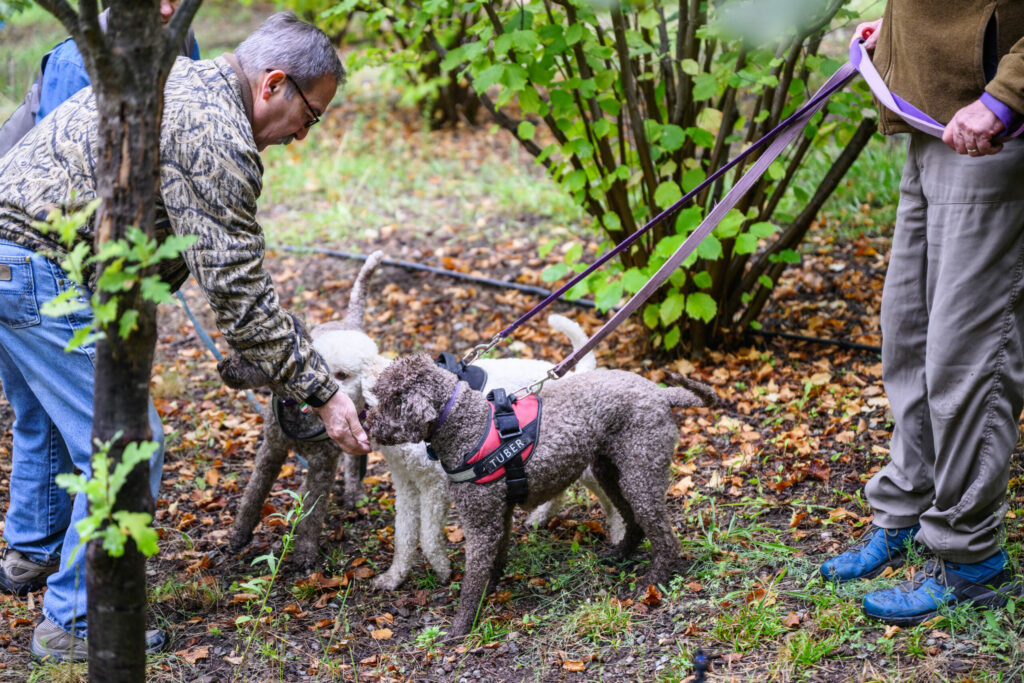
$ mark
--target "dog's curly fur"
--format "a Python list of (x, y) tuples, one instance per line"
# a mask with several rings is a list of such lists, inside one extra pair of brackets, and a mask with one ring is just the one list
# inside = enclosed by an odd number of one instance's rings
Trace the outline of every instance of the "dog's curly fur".
[[(249, 543), (254, 529), (259, 522), (263, 505), (290, 449), (308, 461), (308, 473), (304, 487), (310, 501), (321, 501), (296, 529), (296, 547), (292, 559), (301, 566), (309, 566), (316, 561), (320, 531), (330, 497), (331, 484), (339, 458), (344, 459), (342, 502), (351, 509), (362, 496), (366, 458), (343, 453), (331, 440), (314, 442), (292, 439), (284, 433), (270, 405), (264, 411), (263, 441), (256, 456), (255, 466), (237, 510), (229, 541), (231, 548), (236, 552)], [(440, 466), (427, 458), (424, 442), (389, 445), (376, 444), (391, 471), (395, 492), (394, 555), (390, 567), (372, 581), (375, 588), (393, 591), (405, 581), (415, 564), (417, 544), (440, 581), (448, 582), (451, 572), (444, 529), (450, 504), (446, 477)], [(379, 374), (391, 362), (379, 354), (376, 344), (362, 329), (368, 281), (384, 255), (378, 251), (370, 256), (355, 281), (344, 320), (319, 324), (309, 336), (343, 391), (359, 409), (363, 407)], [(513, 391), (544, 376), (553, 365), (543, 360), (510, 359), (483, 359), (477, 363), (488, 372), (488, 389), (498, 387)], [(238, 390), (265, 386), (269, 379), (235, 352), (217, 366), (226, 384)], [(622, 520), (592, 477), (585, 473), (581, 480), (597, 496), (605, 512), (611, 539), (621, 538)], [(552, 328), (565, 334), (576, 349), (587, 337), (577, 323), (554, 314), (547, 319)], [(558, 511), (558, 505), (550, 502), (535, 510), (528, 521), (535, 524), (545, 523)], [(592, 352), (579, 361), (577, 373), (593, 369), (595, 362)], [(292, 316), (298, 333), (306, 334), (304, 327)]]
[[(693, 381), (686, 387), (663, 388), (635, 374), (614, 370), (593, 370), (544, 387), (541, 396), (544, 402), (539, 440), (526, 464), (529, 494), (524, 506), (533, 507), (558, 495), (590, 465), (609, 499), (622, 515), (626, 532), (612, 553), (620, 559), (631, 554), (646, 534), (652, 546), (652, 563), (644, 579), (646, 585), (666, 582), (680, 557), (680, 545), (672, 530), (665, 502), (670, 463), (679, 435), (671, 410), (672, 406), (704, 406), (716, 396), (711, 388)], [(466, 566), (457, 613), (449, 633), (462, 636), (471, 630), (476, 608), (488, 586), (493, 587), (503, 572), (510, 534), (513, 506), (507, 503), (505, 481), (500, 479), (487, 484), (466, 483), (450, 485), (450, 491), (463, 526), (466, 544)], [(376, 402), (367, 415), (370, 436), (385, 445), (426, 439), (454, 390), (458, 379), (421, 354), (397, 360), (381, 373), (373, 390)], [(431, 445), (444, 465), (451, 470), (461, 464), (464, 455), (474, 448), (491, 415), (484, 394), (463, 387), (446, 420), (431, 437)]]
[[(306, 509), (310, 511), (297, 525), (293, 561), (300, 567), (311, 567), (317, 560), (320, 531), (327, 511), (339, 458), (344, 452), (331, 440), (311, 441), (291, 438), (285, 434), (271, 404), (263, 412), (263, 439), (256, 456), (254, 468), (234, 518), (229, 545), (236, 552), (249, 543), (254, 529), (260, 520), (262, 507), (291, 449), (308, 461), (307, 475), (301, 490), (307, 495)], [(339, 387), (360, 410), (364, 407), (362, 379), (380, 371), (369, 372), (368, 365), (379, 362), (378, 350), (373, 341), (361, 332), (367, 281), (384, 255), (378, 251), (368, 257), (353, 285), (344, 319), (317, 325), (308, 335), (314, 347), (324, 358)], [(250, 389), (268, 385), (269, 380), (261, 371), (234, 351), (218, 364), (218, 371), (227, 385), (237, 389)], [(350, 507), (362, 490), (361, 480), (365, 470), (365, 457), (345, 454), (345, 499)], [(302, 324), (293, 316), (298, 335), (306, 333)], [(307, 418), (319, 424), (315, 414)], [(334, 353), (337, 348), (345, 349), (346, 353)]]
[[(427, 458), (426, 445), (422, 442), (391, 445), (377, 444), (391, 471), (396, 503), (393, 560), (388, 570), (374, 579), (373, 584), (377, 589), (394, 590), (404, 582), (413, 568), (418, 543), (436, 575), (443, 582), (447, 582), (451, 574), (450, 562), (446, 553), (445, 523), (450, 505), (447, 477), (439, 464)], [(513, 392), (542, 377), (554, 366), (546, 361), (519, 358), (480, 359), (476, 364), (487, 372), (487, 382), (483, 393), (498, 387)], [(605, 512), (613, 539), (617, 532), (621, 538), (621, 518), (593, 478), (585, 476), (580, 479), (598, 498)], [(574, 349), (586, 341), (586, 335), (578, 324), (563, 316), (552, 315), (547, 319), (550, 326), (568, 337)], [(544, 524), (559, 508), (549, 503), (533, 512), (527, 523)], [(591, 371), (596, 364), (593, 354), (589, 353), (582, 358), (577, 366), (577, 372)], [(373, 389), (377, 375), (364, 382), (367, 404), (374, 405)], [(374, 370), (383, 369), (375, 365)]]

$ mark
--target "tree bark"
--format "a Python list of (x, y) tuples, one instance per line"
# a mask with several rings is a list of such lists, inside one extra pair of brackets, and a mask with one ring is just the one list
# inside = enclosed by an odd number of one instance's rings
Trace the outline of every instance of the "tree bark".
[[(150, 239), (154, 235), (155, 201), (159, 191), (159, 140), (163, 103), (163, 87), (179, 46), (201, 0), (183, 0), (166, 30), (159, 21), (159, 0), (112, 0), (107, 34), (99, 32), (95, 0), (81, 0), (79, 15), (63, 0), (40, 0), (40, 4), (59, 18), (75, 39), (91, 79), (97, 105), (98, 137), (96, 172), (97, 194), (102, 202), (96, 217), (95, 246), (125, 237), (130, 227), (139, 227)], [(86, 572), (89, 678), (92, 683), (132, 683), (145, 680), (146, 583), (145, 559), (130, 538), (121, 557), (110, 557), (98, 541), (91, 541), (86, 550)], [(148, 416), (150, 374), (156, 337), (156, 305), (143, 299), (137, 282), (130, 291), (119, 293), (118, 312), (138, 310), (137, 328), (122, 339), (115, 323), (97, 343), (94, 391), (93, 438), (104, 442), (114, 440), (110, 453), (112, 468), (120, 461), (127, 443), (152, 440)], [(148, 485), (148, 465), (135, 468), (118, 494), (114, 509), (153, 512), (154, 504)], [(110, 294), (101, 293), (101, 301), (108, 302)]]

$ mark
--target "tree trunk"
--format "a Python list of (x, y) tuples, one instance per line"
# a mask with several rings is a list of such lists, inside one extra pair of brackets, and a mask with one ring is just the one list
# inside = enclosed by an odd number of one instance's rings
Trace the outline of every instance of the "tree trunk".
[[(58, 17), (74, 38), (87, 68), (96, 98), (98, 118), (96, 189), (102, 203), (96, 217), (95, 246), (125, 238), (130, 228), (139, 227), (149, 239), (154, 236), (155, 201), (159, 191), (159, 140), (163, 103), (163, 88), (180, 44), (201, 0), (182, 0), (167, 29), (160, 24), (159, 0), (110, 0), (110, 19), (105, 35), (98, 25), (96, 0), (80, 0), (77, 13), (65, 0), (38, 0), (41, 5)], [(92, 683), (134, 683), (145, 680), (146, 581), (144, 557), (130, 538), (121, 557), (110, 557), (99, 541), (91, 541), (86, 550), (86, 572), (89, 678)], [(127, 443), (152, 440), (148, 416), (150, 375), (156, 336), (156, 305), (142, 298), (138, 282), (128, 291), (118, 293), (118, 319), (126, 310), (138, 311), (137, 327), (122, 339), (116, 322), (106, 330), (106, 337), (97, 342), (94, 391), (93, 438), (103, 442), (115, 440), (110, 451), (111, 468), (121, 461)], [(148, 466), (136, 466), (119, 493), (113, 509), (152, 512), (155, 506), (148, 485)], [(103, 303), (109, 301), (110, 294), (100, 292)]]
[[(96, 244), (125, 238), (128, 228), (138, 226), (150, 237), (154, 234), (155, 198), (158, 192), (159, 131), (162, 111), (162, 88), (155, 90), (142, 73), (122, 84), (123, 90), (98, 89), (99, 157), (96, 170), (102, 206), (97, 218)], [(87, 560), (89, 679), (93, 682), (145, 681), (146, 580), (145, 559), (129, 539), (123, 557), (109, 557), (98, 539), (89, 544)], [(152, 440), (148, 417), (149, 383), (156, 336), (156, 305), (141, 298), (138, 283), (128, 292), (120, 294), (119, 314), (131, 309), (139, 312), (138, 328), (123, 340), (114, 325), (97, 344), (94, 395), (93, 439), (105, 442), (118, 437), (110, 454), (112, 464), (119, 462), (127, 443)], [(115, 509), (154, 513), (154, 505), (148, 483), (148, 464), (142, 463), (134, 469), (118, 496)], [(158, 53), (138, 67), (155, 78)]]

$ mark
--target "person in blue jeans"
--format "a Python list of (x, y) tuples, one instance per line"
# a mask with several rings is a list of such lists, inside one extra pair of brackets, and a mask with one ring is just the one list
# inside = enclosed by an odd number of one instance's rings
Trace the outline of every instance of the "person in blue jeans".
[[(78, 545), (79, 537), (70, 520), (85, 517), (87, 502), (83, 495), (72, 498), (54, 482), (58, 474), (73, 471), (75, 462), (88, 461), (91, 451), (92, 403), (95, 350), (91, 343), (66, 353), (53, 353), (64, 347), (78, 329), (92, 326), (89, 311), (54, 318), (41, 314), (36, 301), (48, 301), (73, 285), (55, 263), (24, 247), (0, 239), (0, 375), (0, 382), (7, 400), (15, 410), (9, 508), (5, 518), (4, 535), (7, 544), (0, 553), (0, 590), (20, 595), (48, 586), (43, 602), (43, 615), (56, 625), (76, 624), (76, 616), (85, 613), (84, 550), (70, 558), (70, 550)], [(90, 83), (78, 45), (70, 37), (51, 51), (41, 78), (40, 104), (35, 123)], [(151, 401), (149, 408), (149, 422), (157, 448), (150, 460), (150, 488), (155, 501), (162, 475), (164, 438), (161, 420)], [(179, 0), (160, 0), (161, 21), (166, 24), (176, 10)], [(198, 46), (190, 30), (182, 50), (194, 60), (200, 59)], [(162, 646), (163, 634), (156, 631), (146, 634), (149, 648)], [(31, 281), (34, 291), (9, 291), (10, 284)], [(85, 625), (79, 625), (79, 636), (85, 636)], [(20, 349), (15, 359), (7, 349)], [(106, 24), (106, 11), (101, 16), (101, 28)], [(50, 416), (60, 415), (59, 426)]]
[[(40, 105), (35, 118), (36, 124), (55, 108), (77, 92), (90, 84), (88, 75), (81, 55), (74, 40), (69, 37), (53, 50), (44, 70), (41, 85)], [(181, 0), (161, 0), (160, 12), (162, 23), (167, 24)], [(187, 40), (190, 44), (183, 46), (182, 55), (186, 52), (191, 59), (196, 60), (200, 59), (199, 46), (190, 31)]]

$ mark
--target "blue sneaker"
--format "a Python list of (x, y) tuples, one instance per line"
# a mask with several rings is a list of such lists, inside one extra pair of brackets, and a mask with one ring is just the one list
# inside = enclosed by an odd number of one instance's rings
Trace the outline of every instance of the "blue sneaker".
[(906, 544), (913, 539), (920, 528), (920, 524), (900, 529), (885, 529), (875, 526), (865, 534), (860, 543), (842, 554), (825, 562), (820, 569), (821, 574), (826, 580), (841, 582), (862, 578), (872, 578), (883, 572), (888, 567), (897, 568), (903, 565), (906, 557)]
[(976, 606), (1003, 607), (1009, 598), (1021, 596), (1024, 586), (1012, 573), (1005, 550), (1001, 550), (988, 559), (974, 564), (957, 564), (940, 560), (927, 563), (925, 569), (896, 587), (868, 594), (864, 599), (863, 608), (865, 616), (902, 627), (916, 625), (938, 615), (941, 608), (952, 608), (961, 603), (968, 603)]

